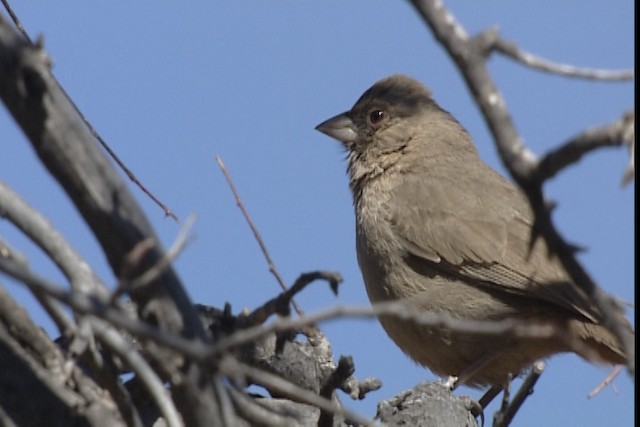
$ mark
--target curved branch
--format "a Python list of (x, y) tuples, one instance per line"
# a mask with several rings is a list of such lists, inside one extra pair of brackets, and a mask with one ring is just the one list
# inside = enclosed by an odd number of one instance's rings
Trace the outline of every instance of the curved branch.
[(16, 193), (0, 181), (0, 214), (11, 222), (44, 251), (70, 282), (73, 289), (80, 292), (91, 293), (95, 292), (102, 296), (106, 296), (108, 292), (107, 288), (95, 275), (86, 262), (45, 217), (31, 207)]
[(610, 81), (628, 81), (633, 80), (635, 75), (634, 70), (609, 70), (578, 67), (566, 64), (562, 64), (553, 62), (519, 48), (516, 44), (500, 38), (496, 42), (494, 46), (495, 50), (507, 56), (524, 65), (536, 70), (564, 76), (591, 80)]
[[(620, 119), (606, 125), (587, 130), (583, 132), (557, 148), (550, 151), (541, 159), (535, 171), (535, 181), (540, 182), (550, 179), (567, 166), (580, 160), (582, 156), (593, 150), (604, 147), (615, 147), (624, 144), (635, 145), (635, 137), (634, 133), (635, 119), (635, 115), (634, 111), (629, 111), (623, 115)], [(630, 165), (625, 175), (634, 176), (633, 151), (630, 156)]]
[[(45, 218), (25, 203), (19, 196), (0, 181), (0, 217), (6, 218), (22, 231), (48, 255), (68, 279), (74, 289), (89, 288), (93, 291), (98, 292), (105, 290), (83, 260)], [(45, 309), (57, 326), (61, 334), (66, 335), (76, 330), (76, 325), (65, 312), (58, 302), (48, 296), (38, 292), (33, 292), (36, 298)]]
[(163, 383), (139, 352), (114, 329), (109, 325), (97, 319), (93, 318), (90, 323), (98, 339), (124, 360), (132, 369), (136, 374), (141, 382), (147, 389), (150, 395), (155, 401), (168, 427), (181, 427), (184, 425)]
[(603, 315), (603, 323), (622, 342), (628, 361), (628, 368), (631, 374), (635, 376), (635, 336), (618, 317), (622, 312), (621, 308), (612, 297), (603, 292), (575, 257), (575, 247), (566, 242), (556, 228), (551, 218), (551, 210), (545, 201), (542, 189), (543, 182), (537, 179), (537, 169), (540, 162), (533, 152), (525, 145), (517, 131), (504, 101), (490, 75), (486, 65), (486, 58), (499, 44), (499, 36), (497, 30), (487, 30), (473, 38), (469, 38), (464, 28), (439, 0), (411, 0), (413, 6), (454, 61), (468, 86), (494, 138), (501, 160), (513, 178), (527, 196), (534, 213), (535, 223), (532, 231), (531, 244), (539, 237), (545, 238), (551, 255), (556, 255), (575, 284), (585, 291)]

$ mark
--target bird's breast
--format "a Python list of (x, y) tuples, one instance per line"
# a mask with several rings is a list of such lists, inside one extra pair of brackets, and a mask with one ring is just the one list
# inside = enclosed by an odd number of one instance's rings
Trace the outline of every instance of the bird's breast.
[(371, 182), (364, 188), (356, 202), (356, 249), (359, 264), (370, 300), (374, 302), (391, 300), (400, 298), (398, 286), (393, 286), (392, 276), (402, 262), (402, 248), (391, 227), (390, 218), (390, 190), (391, 186), (388, 180), (381, 179)]

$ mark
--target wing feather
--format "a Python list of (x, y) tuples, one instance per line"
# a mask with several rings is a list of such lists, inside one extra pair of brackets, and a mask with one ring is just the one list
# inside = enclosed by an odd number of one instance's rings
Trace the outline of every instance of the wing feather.
[[(482, 163), (485, 170), (481, 171), (482, 181), (468, 175), (452, 177), (448, 175), (437, 176), (437, 169), (426, 175), (431, 179), (417, 179), (407, 175), (393, 193), (389, 219), (394, 233), (408, 253), (436, 266), (445, 274), (458, 275), (473, 284), (552, 303), (597, 322), (601, 316), (579, 288), (572, 284), (557, 259), (549, 257), (544, 239), (539, 239), (530, 251), (529, 245), (532, 223), (532, 213), (525, 198), (514, 186)], [(422, 203), (411, 203), (418, 199)]]

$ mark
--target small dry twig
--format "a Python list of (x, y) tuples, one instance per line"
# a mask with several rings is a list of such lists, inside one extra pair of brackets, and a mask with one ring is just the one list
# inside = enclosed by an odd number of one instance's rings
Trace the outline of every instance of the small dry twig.
[(324, 280), (328, 282), (333, 292), (336, 293), (338, 284), (343, 280), (340, 274), (336, 272), (315, 271), (301, 274), (292, 287), (279, 294), (277, 297), (270, 300), (250, 313), (243, 321), (243, 327), (249, 326), (253, 326), (264, 323), (271, 315), (276, 313), (283, 316), (289, 316), (289, 304), (295, 295), (303, 290), (306, 286), (315, 281), (320, 280)]
[[(287, 291), (287, 285), (277, 269), (271, 257), (264, 241), (259, 231), (255, 225), (241, 199), (238, 191), (221, 157), (216, 155), (216, 161), (224, 176), (232, 192), (238, 207), (241, 211), (255, 238), (267, 262), (269, 270), (274, 276), (283, 291)], [(292, 304), (297, 313), (301, 315), (302, 311), (292, 299)]]
[(610, 384), (613, 386), (613, 381), (619, 374), (623, 370), (621, 365), (615, 367), (609, 375), (593, 390), (586, 396), (590, 399), (594, 397), (600, 393), (604, 388)]
[(195, 215), (190, 215), (180, 229), (170, 249), (152, 266), (137, 277), (132, 279), (128, 277), (130, 272), (139, 268), (139, 264), (146, 253), (154, 248), (156, 243), (154, 239), (148, 238), (143, 240), (135, 246), (133, 250), (126, 256), (126, 262), (123, 268), (123, 273), (116, 289), (113, 293), (111, 298), (114, 300), (124, 293), (142, 288), (157, 280), (171, 264), (182, 252), (191, 240), (189, 233), (195, 222)]
[[(84, 115), (62, 86), (60, 86), (62, 92), (94, 137), (132, 182), (139, 188), (158, 206), (162, 209), (165, 215), (172, 218), (177, 222), (178, 220), (177, 216), (138, 179), (136, 175), (132, 172), (100, 135)], [(14, 24), (25, 40), (29, 45), (34, 46), (38, 45), (42, 50), (43, 46), (43, 38), (38, 38), (34, 44), (23, 25), (13, 11), (7, 0), (2, 0), (2, 3), (9, 14)]]
[(538, 361), (534, 363), (531, 371), (524, 380), (515, 396), (513, 398), (509, 403), (506, 408), (502, 409), (494, 414), (494, 427), (505, 427), (509, 425), (527, 397), (533, 393), (533, 389), (537, 381), (544, 371), (545, 365), (543, 361)]
[(498, 37), (494, 46), (497, 51), (533, 69), (567, 77), (604, 81), (626, 81), (633, 80), (635, 75), (634, 70), (609, 70), (589, 68), (557, 63), (550, 61), (532, 53), (523, 50), (514, 43), (513, 43)]

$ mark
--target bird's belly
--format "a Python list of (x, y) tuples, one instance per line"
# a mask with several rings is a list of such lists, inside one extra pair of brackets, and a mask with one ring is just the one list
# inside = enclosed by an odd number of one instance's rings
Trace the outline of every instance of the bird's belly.
[[(417, 325), (413, 320), (404, 320), (391, 316), (380, 316), (381, 324), (391, 339), (413, 360), (441, 376), (458, 376), (482, 360), (488, 360), (487, 364), (465, 382), (471, 386), (480, 386), (506, 383), (510, 375), (516, 376), (537, 360), (563, 350), (555, 340), (517, 340), (506, 335), (497, 335), (463, 332), (450, 323), (456, 319), (484, 321), (510, 319), (526, 321), (527, 313), (532, 314), (530, 310), (520, 305), (517, 299), (506, 301), (477, 288), (456, 280), (436, 275), (430, 278), (422, 276), (413, 277), (405, 272), (404, 278), (378, 271), (379, 276), (373, 278), (368, 270), (364, 277), (371, 303), (393, 300), (406, 300), (411, 307), (439, 314), (442, 321), (432, 325)], [(392, 286), (404, 280), (405, 286)]]

